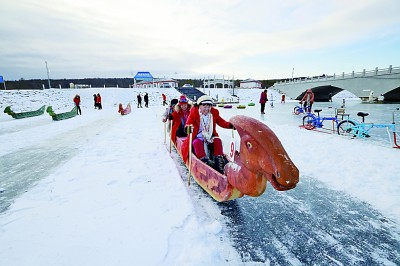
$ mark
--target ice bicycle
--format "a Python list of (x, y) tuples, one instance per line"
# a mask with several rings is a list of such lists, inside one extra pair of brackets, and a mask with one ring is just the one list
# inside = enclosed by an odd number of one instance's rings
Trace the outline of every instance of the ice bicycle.
[[(393, 148), (400, 148), (400, 144), (397, 143), (398, 133), (397, 135), (396, 129), (395, 116), (395, 112), (399, 112), (399, 108), (396, 108), (392, 113), (392, 123), (366, 123), (364, 118), (370, 114), (358, 111), (357, 116), (361, 116), (361, 122), (348, 118), (340, 122), (337, 128), (339, 135), (349, 136), (353, 138), (369, 138), (370, 136), (369, 131), (373, 128), (386, 128), (388, 135), (390, 141)], [(389, 129), (393, 135), (393, 143), (392, 145)]]
[(306, 113), (310, 113), (311, 111), (309, 106), (303, 107), (301, 103), (300, 104), (295, 106), (293, 110), (294, 114), (298, 115), (301, 114)]
[[(303, 118), (303, 127), (308, 130), (314, 130), (315, 128), (322, 129), (326, 129), (336, 133), (338, 127), (341, 120), (339, 120), (338, 116), (342, 115), (342, 120), (345, 115), (345, 109), (343, 108), (337, 108), (335, 109), (335, 113), (334, 115), (326, 116), (320, 116), (320, 111), (321, 113), (322, 109), (315, 109), (314, 112), (318, 114), (316, 116), (314, 113), (310, 113), (306, 114)], [(332, 129), (324, 128), (324, 122), (327, 121), (332, 121)]]

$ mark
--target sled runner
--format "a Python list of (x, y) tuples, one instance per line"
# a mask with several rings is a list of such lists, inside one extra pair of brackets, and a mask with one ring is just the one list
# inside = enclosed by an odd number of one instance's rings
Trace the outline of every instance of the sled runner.
[(57, 114), (53, 112), (52, 106), (48, 106), (46, 110), (47, 114), (48, 112), (50, 116), (51, 116), (54, 121), (58, 121), (71, 118), (76, 116), (77, 114), (77, 107), (75, 106), (70, 112), (66, 112)]
[[(281, 191), (291, 189), (295, 187), (299, 180), (299, 172), (297, 168), (291, 160), (277, 137), (269, 127), (257, 120), (246, 116), (239, 115), (231, 118), (229, 121), (236, 129), (240, 137), (240, 151), (232, 150), (235, 154), (233, 162), (228, 162), (225, 166), (223, 175), (192, 154), (190, 164), (190, 159), (185, 163), (197, 183), (217, 201), (221, 202), (236, 199), (245, 195), (257, 197), (263, 194), (268, 180), (274, 188)], [(182, 145), (185, 137), (176, 139), (175, 147), (182, 158)]]
[(42, 107), (37, 110), (33, 111), (24, 112), (16, 113), (11, 110), (11, 106), (7, 106), (4, 110), (4, 113), (6, 113), (16, 119), (20, 119), (25, 118), (37, 116), (44, 114), (45, 109), (45, 105), (42, 106)]

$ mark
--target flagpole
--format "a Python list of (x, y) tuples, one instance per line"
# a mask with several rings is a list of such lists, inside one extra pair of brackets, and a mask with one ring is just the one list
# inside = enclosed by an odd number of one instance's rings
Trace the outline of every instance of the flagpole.
[(51, 87), (49, 75), (49, 71), (47, 63), (47, 61), (45, 61), (47, 72), (48, 81), (49, 89), (51, 89)]

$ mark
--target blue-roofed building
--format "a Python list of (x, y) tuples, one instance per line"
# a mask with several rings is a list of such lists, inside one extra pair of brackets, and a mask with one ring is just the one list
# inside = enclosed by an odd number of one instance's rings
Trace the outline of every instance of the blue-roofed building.
[(149, 73), (151, 72), (137, 72), (137, 73), (134, 77), (134, 82), (133, 87), (136, 88), (173, 88), (178, 87), (178, 81), (170, 78), (155, 78)]
[(134, 80), (137, 81), (152, 81), (153, 79), (153, 77), (150, 72), (136, 72), (138, 73), (134, 76)]

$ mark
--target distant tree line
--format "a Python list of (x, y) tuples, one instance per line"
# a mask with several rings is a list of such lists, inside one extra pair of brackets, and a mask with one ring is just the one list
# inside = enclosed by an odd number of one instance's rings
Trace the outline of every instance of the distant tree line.
[[(83, 79), (51, 79), (50, 82), (52, 88), (70, 88), (70, 83), (76, 84), (87, 85), (93, 87), (119, 87), (126, 88), (130, 87), (133, 83), (133, 78), (87, 78)], [(6, 81), (6, 86), (7, 90), (13, 90), (36, 89), (43, 89), (43, 85), (48, 90), (48, 79), (36, 79), (26, 80), (22, 78), (20, 80), (14, 81)], [(191, 84), (197, 87), (202, 87), (203, 83), (203, 79), (178, 79), (178, 86), (183, 86), (183, 84)], [(267, 88), (273, 85), (277, 80), (261, 80), (262, 88)], [(235, 87), (240, 87), (240, 80), (234, 80)], [(0, 89), (4, 88), (0, 85)]]

